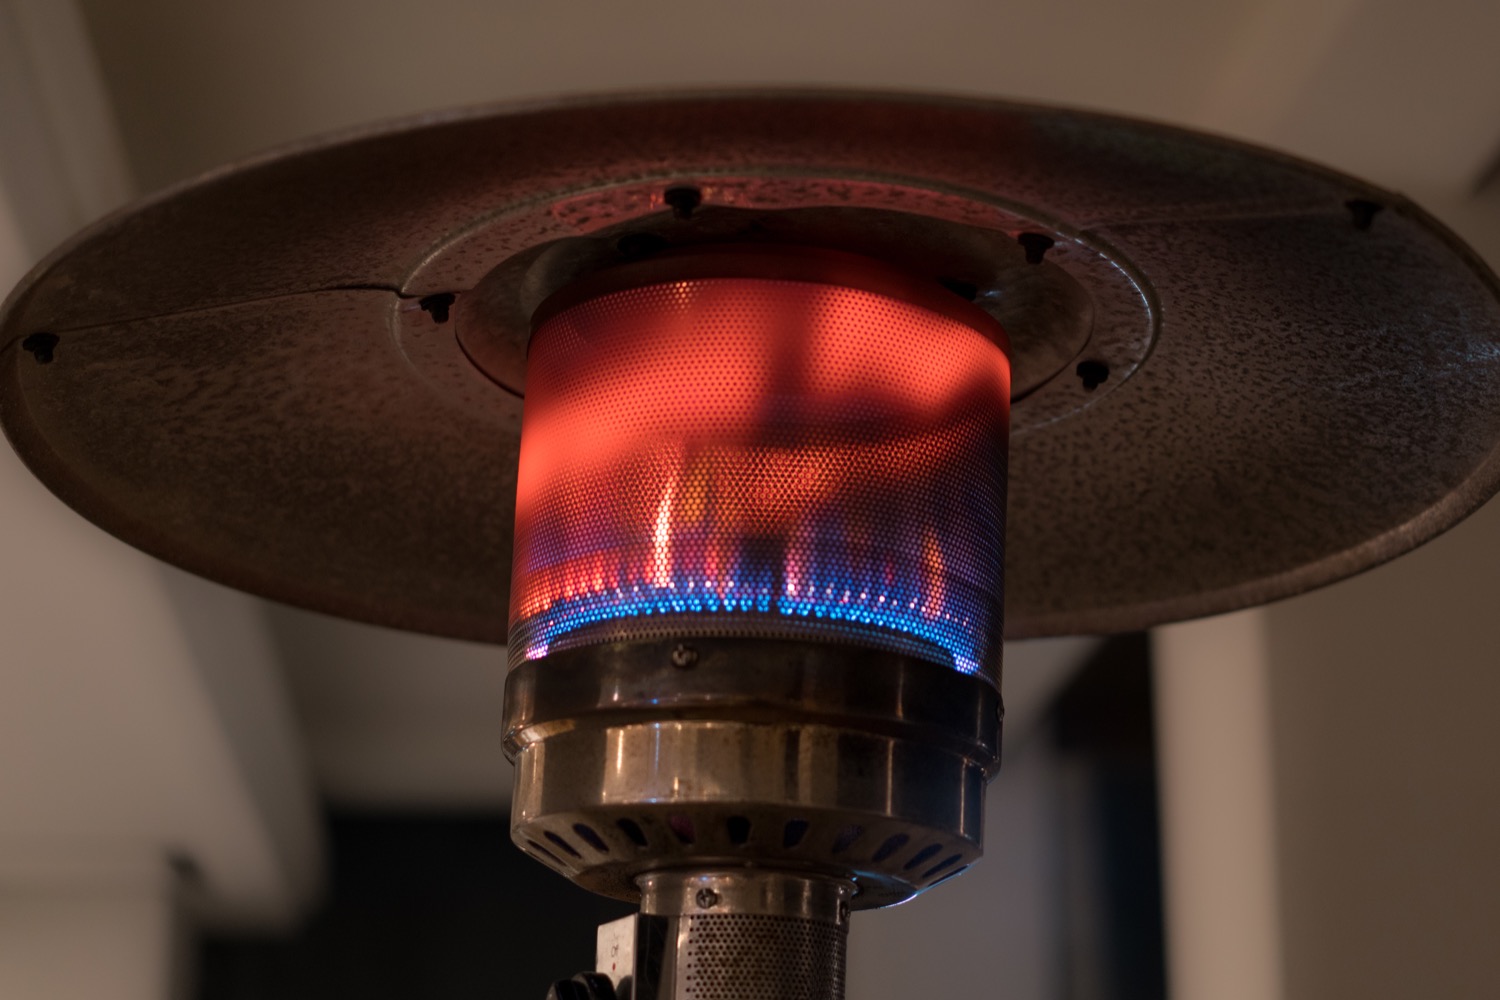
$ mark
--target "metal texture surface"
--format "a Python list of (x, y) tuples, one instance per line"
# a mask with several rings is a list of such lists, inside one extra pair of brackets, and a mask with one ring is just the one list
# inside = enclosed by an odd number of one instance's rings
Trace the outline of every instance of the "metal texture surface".
[(648, 915), (691, 916), (707, 913), (735, 913), (820, 921), (837, 925), (847, 921), (855, 887), (841, 880), (771, 871), (730, 869), (726, 870), (678, 870), (648, 873), (638, 880), (641, 888), (641, 912)]
[[(1404, 552), (1452, 524), (1494, 493), (1500, 468), (1500, 317), (1494, 276), (1443, 227), (1402, 198), (1284, 156), (1159, 125), (997, 102), (861, 94), (721, 93), (533, 104), (426, 118), (287, 149), (160, 194), (87, 230), (41, 264), (9, 299), (0, 323), (0, 420), (24, 460), (61, 498), (111, 532), (182, 567), (276, 599), (384, 624), (502, 643), (520, 400), (470, 365), (454, 333), (507, 283), (507, 263), (632, 223), (658, 231), (719, 207), (765, 212), (842, 207), (945, 220), (1015, 240), (1024, 254), (967, 281), (980, 302), (1005, 300), (1017, 259), (1067, 274), (1047, 288), (1081, 288), (1089, 301), (1065, 306), (1052, 326), (1080, 352), (1014, 406), (1005, 631), (1011, 637), (1127, 629), (1274, 600), (1343, 577)], [(701, 208), (667, 204), (667, 190), (694, 187)], [(1017, 345), (1028, 340), (1024, 309), (1006, 322)]]
[(665, 642), (580, 648), (514, 669), (507, 683), (506, 746), (518, 766), (512, 813), (512, 838), (529, 854), (588, 889), (626, 900), (637, 898), (639, 877), (661, 869), (756, 866), (850, 881), (858, 886), (857, 908), (890, 905), (957, 873), (981, 856), (984, 787), (998, 766), (999, 698), (990, 683), (925, 661), (851, 647), (790, 642), (704, 639), (688, 647)]
[[(1029, 263), (1027, 248), (1008, 231), (904, 211), (862, 206), (850, 191), (801, 183), (792, 190), (777, 178), (763, 178), (755, 185), (754, 200), (778, 205), (760, 210), (701, 204), (687, 218), (660, 212), (609, 225), (586, 236), (558, 239), (512, 256), (484, 276), (456, 309), (456, 333), (462, 348), (496, 383), (521, 396), (525, 391), (528, 346), (543, 305), (575, 299), (579, 289), (604, 284), (603, 268), (613, 275), (632, 263), (700, 272), (724, 269), (707, 265), (714, 255), (700, 252), (729, 246), (793, 255), (814, 248), (876, 260), (903, 276), (899, 290), (909, 293), (927, 284), (967, 299), (998, 325), (1012, 360), (1012, 395), (1028, 397), (1085, 351), (1104, 350), (1128, 368), (1148, 348), (1151, 316), (1132, 277), (1111, 263), (1102, 251), (1074, 241), (1048, 250), (1054, 258), (1069, 254), (1078, 278), (1059, 266)], [(657, 192), (643, 186), (614, 193), (623, 203), (651, 201)], [(859, 195), (878, 202), (884, 187), (859, 184)], [(1075, 398), (1052, 400), (1051, 410), (1079, 404)], [(819, 197), (837, 204), (815, 207), (796, 207)], [(1034, 420), (1050, 408), (1030, 403)], [(725, 197), (722, 180), (711, 185), (716, 197)], [(830, 269), (830, 275), (849, 280), (847, 269)], [(1101, 322), (1101, 310), (1113, 318)]]
[(695, 635), (788, 638), (897, 650), (968, 673), (999, 674), (1009, 376), (1003, 332), (986, 313), (940, 286), (851, 254), (723, 244), (601, 271), (543, 304), (531, 346), (518, 479), (510, 641), (511, 664), (578, 645)]
[(853, 887), (846, 882), (770, 871), (661, 871), (641, 878), (643, 916), (639, 918), (635, 991), (636, 1000), (841, 1000), (844, 994), (849, 905)]
[(676, 718), (729, 719), (751, 722), (802, 721), (850, 726), (866, 731), (921, 741), (976, 760), (991, 774), (999, 758), (1002, 711), (998, 689), (986, 679), (963, 676), (911, 657), (838, 645), (706, 637), (688, 642), (656, 641), (581, 648), (553, 654), (544, 663), (523, 664), (507, 677), (503, 730), (507, 755), (514, 758), (526, 744), (575, 728), (580, 717), (598, 718), (620, 725)]

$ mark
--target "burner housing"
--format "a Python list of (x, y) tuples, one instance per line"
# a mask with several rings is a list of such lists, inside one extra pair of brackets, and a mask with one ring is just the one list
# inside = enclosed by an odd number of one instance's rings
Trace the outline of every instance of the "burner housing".
[[(984, 784), (998, 766), (1005, 470), (1010, 374), (1004, 333), (991, 317), (944, 287), (854, 255), (806, 248), (730, 246), (664, 255), (599, 273), (561, 291), (538, 310), (530, 349), (517, 496), (506, 745), (518, 767), (512, 832), (524, 850), (588, 888), (642, 903), (637, 989), (659, 997), (741, 996), (711, 991), (724, 975), (795, 1000), (841, 996), (848, 911), (897, 902), (960, 872), (980, 855)], [(721, 954), (709, 977), (704, 954)]]

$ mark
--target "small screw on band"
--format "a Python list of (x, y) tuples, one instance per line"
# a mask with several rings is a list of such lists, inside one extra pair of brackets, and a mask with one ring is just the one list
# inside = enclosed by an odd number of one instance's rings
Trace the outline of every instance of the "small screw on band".
[(1017, 236), (1017, 240), (1024, 250), (1026, 263), (1036, 265), (1041, 264), (1047, 251), (1055, 245), (1054, 239), (1042, 233), (1030, 232), (1023, 232)]
[(446, 323), (450, 317), (450, 311), (456, 300), (455, 293), (438, 293), (426, 296), (418, 300), (418, 307), (429, 314), (435, 323), (440, 324)]
[(664, 191), (663, 200), (672, 210), (675, 217), (680, 220), (689, 219), (702, 202), (702, 194), (698, 188), (690, 186), (675, 186)]
[(60, 338), (55, 334), (43, 332), (31, 334), (24, 339), (21, 344), (22, 349), (32, 354), (37, 363), (46, 364), (54, 361), (54, 352)]

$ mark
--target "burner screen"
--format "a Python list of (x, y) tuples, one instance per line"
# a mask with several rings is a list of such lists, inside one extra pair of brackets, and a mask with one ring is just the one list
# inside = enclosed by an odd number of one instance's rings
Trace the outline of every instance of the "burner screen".
[[(690, 277), (619, 288), (543, 309), (530, 349), (518, 486), (511, 634), (512, 663), (583, 645), (670, 636), (731, 636), (853, 643), (923, 657), (968, 673), (997, 677), (1001, 613), (1009, 365), (995, 321), (953, 294), (838, 255), (792, 256), (741, 251), (707, 258), (725, 277)], [(776, 277), (734, 276), (759, 262), (774, 260)], [(805, 264), (811, 278), (788, 278)]]

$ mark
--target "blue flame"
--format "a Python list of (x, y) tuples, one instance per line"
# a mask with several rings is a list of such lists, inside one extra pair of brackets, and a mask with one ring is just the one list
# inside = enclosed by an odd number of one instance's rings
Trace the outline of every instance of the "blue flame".
[[(940, 611), (930, 611), (920, 585), (880, 585), (848, 575), (812, 574), (795, 594), (767, 579), (743, 581), (732, 578), (722, 581), (673, 576), (666, 586), (641, 582), (557, 600), (545, 610), (518, 623), (512, 640), (525, 642), (525, 659), (540, 658), (569, 634), (600, 623), (656, 616), (703, 616), (708, 626), (715, 615), (776, 616), (798, 623), (799, 631), (816, 631), (819, 623), (826, 623), (828, 631), (856, 640), (863, 638), (875, 646), (925, 649), (946, 656), (946, 665), (968, 675), (979, 671), (984, 628), (990, 618), (975, 592), (951, 579), (946, 582), (949, 594)], [(903, 636), (918, 641), (905, 643), (890, 641)]]

